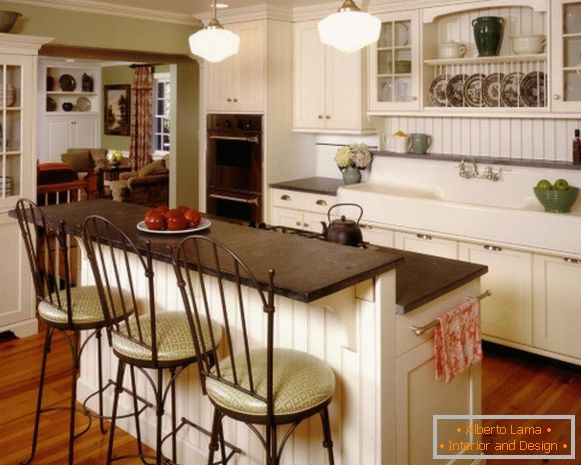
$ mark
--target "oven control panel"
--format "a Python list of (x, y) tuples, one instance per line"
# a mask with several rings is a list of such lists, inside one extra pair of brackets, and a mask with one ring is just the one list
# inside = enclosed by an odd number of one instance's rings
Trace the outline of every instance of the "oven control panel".
[(262, 115), (249, 115), (227, 114), (207, 114), (207, 131), (235, 132), (242, 131), (258, 132), (262, 132)]

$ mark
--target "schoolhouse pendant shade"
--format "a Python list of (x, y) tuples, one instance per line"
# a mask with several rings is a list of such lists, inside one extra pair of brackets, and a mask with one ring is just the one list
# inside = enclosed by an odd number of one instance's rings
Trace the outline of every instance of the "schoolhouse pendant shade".
[(189, 44), (191, 52), (207, 61), (214, 63), (218, 62), (238, 53), (240, 45), (240, 40), (239, 36), (231, 31), (224, 29), (217, 19), (216, 14), (216, 2), (214, 0), (213, 7), (214, 15), (207, 27), (193, 34), (189, 38)]
[(320, 40), (325, 44), (344, 52), (355, 52), (368, 45), (377, 41), (379, 38), (381, 27), (381, 21), (376, 17), (366, 12), (361, 11), (359, 7), (351, 0), (345, 0), (340, 9), (335, 13), (328, 16), (319, 22), (318, 27)]

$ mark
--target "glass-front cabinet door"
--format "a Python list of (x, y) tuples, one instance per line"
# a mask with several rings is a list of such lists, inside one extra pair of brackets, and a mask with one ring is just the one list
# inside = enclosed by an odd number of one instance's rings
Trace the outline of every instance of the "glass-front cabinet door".
[(419, 53), (419, 11), (410, 12), (379, 16), (382, 22), (381, 34), (378, 42), (370, 47), (370, 74), (369, 107), (370, 111), (394, 110), (412, 110), (419, 109), (420, 102), (419, 97), (420, 68)]
[(567, 0), (554, 0), (553, 9), (552, 33), (553, 43), (552, 47), (553, 57), (553, 111), (580, 112), (581, 108), (581, 1)]

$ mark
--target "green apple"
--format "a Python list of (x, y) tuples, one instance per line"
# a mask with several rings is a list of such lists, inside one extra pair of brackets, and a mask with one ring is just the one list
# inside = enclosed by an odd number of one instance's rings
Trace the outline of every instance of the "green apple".
[(569, 183), (564, 179), (557, 179), (559, 180), (555, 181), (554, 186), (555, 189), (560, 191), (564, 191), (569, 189)]
[(543, 179), (538, 182), (536, 187), (540, 189), (547, 190), (553, 189), (553, 185), (547, 180), (545, 179)]

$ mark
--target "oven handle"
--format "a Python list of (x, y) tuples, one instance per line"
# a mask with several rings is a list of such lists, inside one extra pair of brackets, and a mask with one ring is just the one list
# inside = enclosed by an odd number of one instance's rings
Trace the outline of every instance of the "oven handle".
[(215, 140), (219, 140), (240, 141), (252, 143), (259, 144), (259, 137), (257, 136), (246, 137), (240, 136), (209, 136), (210, 139)]
[(258, 197), (247, 199), (240, 198), (221, 194), (209, 194), (209, 197), (217, 199), (227, 200), (236, 202), (243, 203), (258, 205)]

